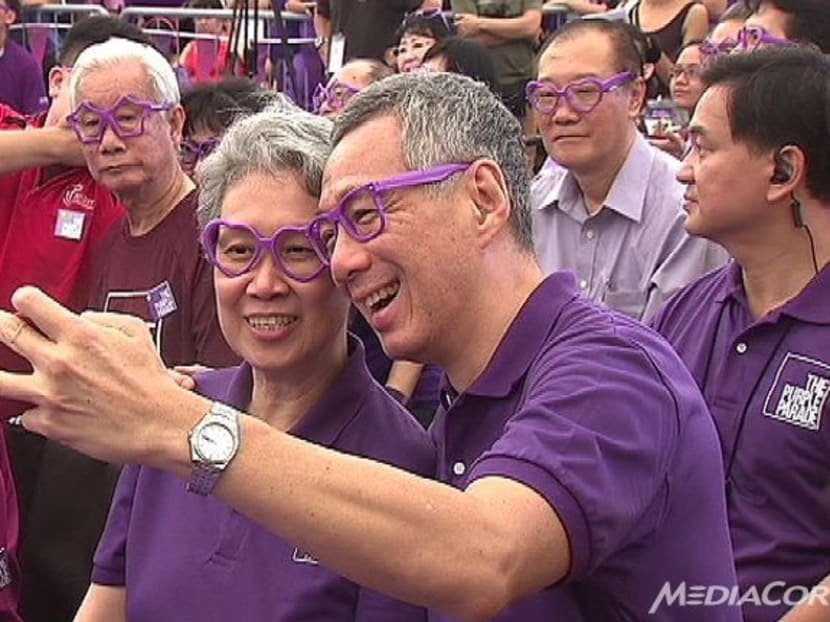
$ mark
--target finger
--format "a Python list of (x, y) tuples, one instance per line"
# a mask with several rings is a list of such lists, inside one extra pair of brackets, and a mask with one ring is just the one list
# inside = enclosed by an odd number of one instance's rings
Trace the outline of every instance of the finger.
[(12, 296), (11, 303), (20, 314), (28, 319), (40, 332), (53, 341), (57, 341), (71, 328), (78, 325), (81, 319), (36, 287), (30, 286), (25, 286), (16, 290)]
[(39, 362), (43, 353), (54, 344), (47, 339), (36, 329), (31, 326), (23, 317), (4, 311), (0, 310), (0, 342), (8, 346), (11, 350), (34, 363)]
[(44, 402), (38, 382), (33, 373), (16, 373), (0, 371), (0, 396), (36, 404), (40, 404)]
[(149, 332), (146, 322), (135, 316), (121, 313), (105, 312), (101, 312), (88, 310), (82, 313), (81, 317), (96, 325), (104, 327), (118, 330), (128, 336), (138, 336), (143, 335)]
[(186, 374), (177, 372), (176, 370), (171, 369), (167, 369), (166, 372), (169, 377), (180, 387), (190, 391), (195, 390), (197, 382), (190, 376)]

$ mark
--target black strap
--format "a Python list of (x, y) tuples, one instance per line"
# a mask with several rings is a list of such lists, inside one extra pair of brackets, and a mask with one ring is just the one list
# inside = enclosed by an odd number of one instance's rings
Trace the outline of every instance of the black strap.
[[(293, 63), (294, 57), (293, 51), (287, 41), (287, 31), (285, 21), (282, 17), (279, 4), (279, 0), (271, 0), (272, 8), (275, 15), (274, 19), (277, 29), (280, 34), (280, 46), (283, 52), (283, 62), (287, 64), (288, 75), (292, 93), (295, 98), (299, 96), (297, 88), (297, 80), (295, 70)], [(286, 91), (283, 85), (283, 91)]]

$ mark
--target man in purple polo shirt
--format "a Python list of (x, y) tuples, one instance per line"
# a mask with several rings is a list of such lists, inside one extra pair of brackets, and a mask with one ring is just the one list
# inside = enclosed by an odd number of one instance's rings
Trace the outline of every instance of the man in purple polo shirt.
[[(515, 622), (649, 620), (683, 622), (740, 620), (740, 609), (726, 603), (704, 605), (693, 589), (704, 585), (733, 590), (735, 579), (727, 527), (720, 452), (715, 429), (694, 380), (668, 345), (644, 326), (580, 297), (573, 278), (563, 273), (545, 278), (535, 259), (530, 231), (529, 182), (520, 124), (485, 86), (461, 75), (409, 73), (382, 80), (356, 95), (337, 122), (317, 219), (310, 226), (316, 249), (330, 262), (333, 274), (379, 335), (390, 357), (439, 364), (446, 372), (441, 407), (431, 431), (438, 450), (438, 482), (299, 441), (247, 416), (239, 419), (240, 433), (217, 432), (214, 494), (353, 581), (430, 609), (431, 620), (482, 619)], [(0, 314), (0, 339), (34, 361), (34, 376), (0, 375), (0, 393), (26, 397), (42, 406), (22, 416), (23, 425), (102, 458), (149, 464), (185, 477), (206, 465), (188, 452), (188, 429), (204, 430), (211, 401), (181, 389), (165, 375), (142, 325), (117, 315), (74, 317), (32, 288), (17, 292), (14, 301), (20, 316)]]
[(704, 74), (705, 90), (690, 126), (693, 148), (678, 176), (686, 186), (687, 230), (727, 247), (735, 261), (684, 289), (655, 317), (655, 327), (674, 345), (701, 387), (719, 430), (726, 468), (727, 506), (745, 619), (749, 622), (774, 621), (830, 571), (830, 470), (828, 404), (830, 389), (830, 267), (830, 161), (827, 156), (830, 63), (817, 52), (790, 47), (721, 58)]
[(32, 115), (48, 108), (42, 69), (30, 52), (9, 37), (9, 27), (20, 15), (21, 10), (19, 0), (0, 0), (0, 102), (7, 104), (20, 113)]

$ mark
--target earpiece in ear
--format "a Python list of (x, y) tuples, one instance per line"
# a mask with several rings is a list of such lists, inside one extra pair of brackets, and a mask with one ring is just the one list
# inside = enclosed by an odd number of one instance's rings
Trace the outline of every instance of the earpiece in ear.
[(774, 183), (786, 183), (790, 181), (792, 177), (792, 171), (788, 162), (781, 156), (780, 152), (776, 152), (774, 156), (775, 165), (771, 181)]

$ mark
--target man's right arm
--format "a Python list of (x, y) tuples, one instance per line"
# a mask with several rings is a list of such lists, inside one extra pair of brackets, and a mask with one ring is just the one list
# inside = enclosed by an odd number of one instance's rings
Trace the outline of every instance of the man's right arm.
[(85, 164), (79, 143), (71, 130), (63, 127), (48, 127), (22, 130), (7, 130), (0, 132), (0, 174), (7, 174), (31, 168), (55, 165), (66, 165), (81, 166)]
[(122, 586), (107, 586), (92, 583), (75, 617), (73, 622), (126, 622), (126, 589)]

